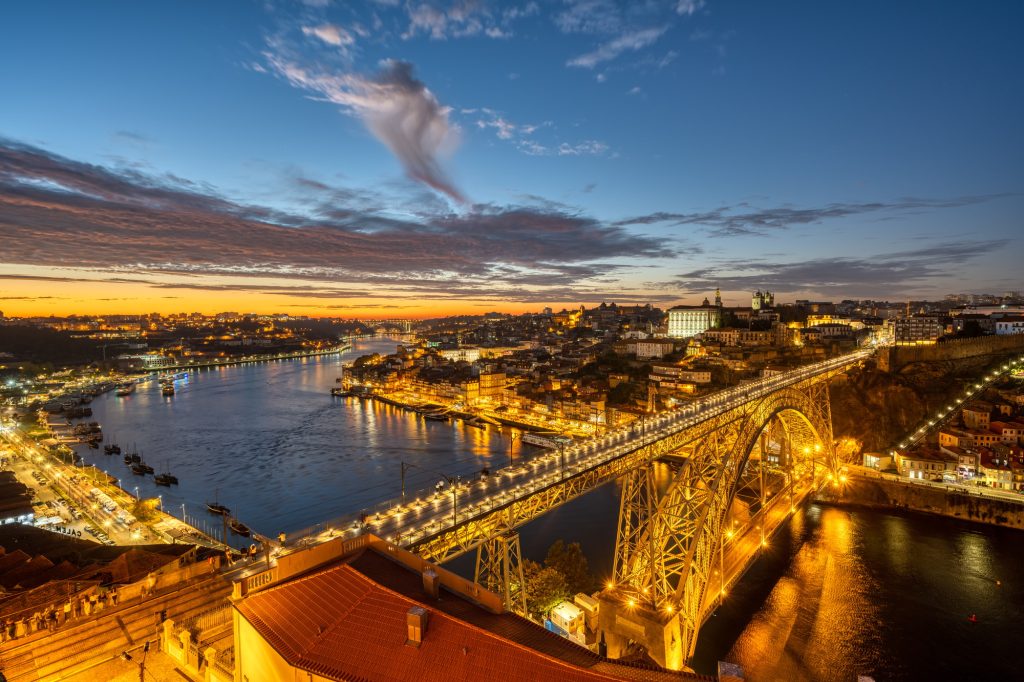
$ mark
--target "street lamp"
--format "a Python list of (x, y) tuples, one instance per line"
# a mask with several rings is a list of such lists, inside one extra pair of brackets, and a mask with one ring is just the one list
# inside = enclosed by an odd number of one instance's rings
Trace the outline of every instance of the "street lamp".
[(139, 490), (138, 486), (135, 486), (134, 489), (135, 495), (138, 501), (140, 499)]
[(510, 431), (510, 447), (509, 451), (510, 463), (510, 467), (512, 466), (514, 461), (513, 456), (513, 444), (517, 434), (513, 431)]

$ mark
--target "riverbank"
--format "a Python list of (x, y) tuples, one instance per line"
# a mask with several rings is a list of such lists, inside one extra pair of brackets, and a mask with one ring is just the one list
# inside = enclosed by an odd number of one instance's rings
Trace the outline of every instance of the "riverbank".
[(878, 477), (872, 477), (856, 472), (851, 472), (848, 482), (839, 492), (826, 491), (816, 500), (822, 504), (844, 507), (856, 507), (883, 510), (896, 509), (952, 518), (995, 526), (1024, 530), (1024, 496), (1018, 501), (971, 493), (961, 488), (924, 485)]
[(156, 371), (167, 371), (197, 369), (216, 367), (226, 367), (279, 360), (297, 359), (340, 354), (352, 349), (352, 344), (346, 343), (326, 349), (322, 349), (287, 353), (245, 356), (241, 358), (235, 358), (220, 360), (213, 360), (206, 362), (191, 362), (159, 367)]

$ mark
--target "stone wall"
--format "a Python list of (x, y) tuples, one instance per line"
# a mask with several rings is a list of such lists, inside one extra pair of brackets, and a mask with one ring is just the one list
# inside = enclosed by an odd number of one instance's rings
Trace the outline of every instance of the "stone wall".
[(1020, 351), (1024, 353), (1024, 334), (1017, 335), (989, 336), (967, 339), (961, 339), (928, 345), (902, 346), (892, 346), (880, 349), (877, 356), (879, 369), (888, 372), (896, 372), (908, 365), (919, 362), (936, 362), (957, 360), (987, 355), (1009, 354)]
[(901, 509), (922, 512), (1005, 527), (1024, 529), (1024, 494), (1020, 502), (980, 496), (956, 491), (960, 489), (899, 481), (886, 478), (876, 478), (852, 474), (843, 492), (834, 497), (824, 498), (820, 501), (884, 509)]

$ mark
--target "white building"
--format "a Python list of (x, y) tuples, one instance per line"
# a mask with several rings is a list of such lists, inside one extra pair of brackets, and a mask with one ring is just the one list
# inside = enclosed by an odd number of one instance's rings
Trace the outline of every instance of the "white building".
[(713, 306), (706, 297), (700, 306), (693, 306), (679, 305), (669, 309), (668, 314), (668, 336), (672, 338), (687, 338), (695, 336), (708, 330), (719, 328), (722, 322), (722, 310), (720, 294), (716, 291), (716, 302)]

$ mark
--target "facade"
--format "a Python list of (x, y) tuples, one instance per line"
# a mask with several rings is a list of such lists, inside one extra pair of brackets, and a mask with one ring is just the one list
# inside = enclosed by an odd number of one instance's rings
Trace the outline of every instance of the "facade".
[(645, 359), (661, 359), (666, 355), (672, 353), (674, 349), (674, 343), (670, 341), (653, 339), (636, 340), (636, 356), (638, 360)]
[(722, 308), (720, 295), (716, 290), (716, 301), (713, 306), (706, 298), (700, 306), (689, 306), (681, 305), (668, 309), (668, 336), (672, 338), (689, 338), (702, 333), (709, 329), (718, 329), (722, 323)]
[(759, 290), (752, 295), (752, 309), (756, 311), (764, 309), (774, 308), (774, 294), (769, 291), (762, 292)]
[(995, 322), (995, 333), (999, 335), (1020, 334), (1024, 333), (1024, 317), (1009, 317)]
[(970, 403), (965, 404), (962, 409), (962, 416), (965, 426), (970, 429), (988, 429), (990, 425), (990, 417), (993, 407), (990, 403), (979, 401), (975, 401)]
[(920, 449), (908, 452), (897, 452), (894, 457), (899, 475), (912, 479), (923, 480), (942, 480), (945, 472), (955, 473), (958, 463), (956, 458), (941, 451), (933, 451), (929, 449)]
[(943, 329), (937, 316), (916, 315), (909, 317), (899, 318), (892, 320), (894, 343), (898, 345), (908, 345), (928, 343), (933, 343), (941, 336)]

